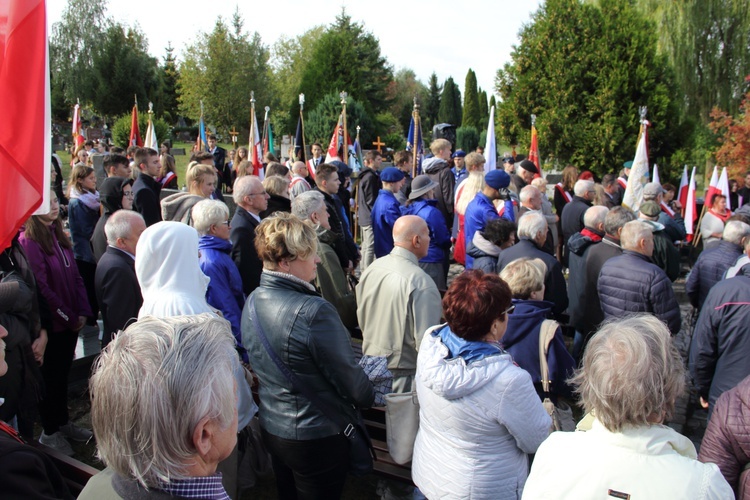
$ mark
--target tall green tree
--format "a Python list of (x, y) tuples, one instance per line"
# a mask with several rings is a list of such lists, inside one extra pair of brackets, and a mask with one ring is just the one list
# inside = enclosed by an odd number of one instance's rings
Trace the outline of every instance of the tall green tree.
[(417, 79), (414, 71), (408, 68), (402, 68), (396, 73), (393, 81), (389, 84), (388, 89), (389, 111), (398, 121), (400, 130), (391, 131), (394, 133), (403, 133), (407, 131), (412, 115), (415, 96), (420, 104), (424, 99), (428, 92), (427, 88)]
[(496, 79), (496, 90), (502, 99), (498, 109), (499, 134), (507, 144), (520, 144), (522, 150), (528, 148), (531, 113), (537, 115), (540, 149), (555, 156), (560, 161), (583, 165), (600, 175), (612, 171), (635, 152), (638, 128), (638, 106), (647, 106), (650, 122), (650, 159), (659, 163), (664, 176), (668, 177), (669, 157), (682, 144), (679, 129), (681, 118), (675, 98), (677, 94), (666, 57), (658, 55), (653, 25), (627, 0), (601, 0), (599, 7), (574, 0), (547, 0), (520, 32), (520, 42), (512, 53), (512, 61), (499, 70)]
[(438, 123), (448, 123), (457, 126), (461, 123), (462, 115), (461, 96), (458, 88), (450, 76), (444, 83), (440, 103), (438, 118)]
[(470, 68), (467, 73), (465, 80), (464, 93), (464, 101), (462, 119), (462, 127), (473, 127), (478, 130), (481, 119), (477, 86), (477, 81), (475, 72)]
[[(382, 54), (378, 39), (360, 24), (352, 21), (343, 8), (337, 19), (315, 43), (311, 59), (303, 70), (299, 91), (306, 96), (306, 110), (316, 106), (325, 95), (344, 91), (362, 104), (369, 115), (374, 116), (379, 112), (386, 111), (388, 106), (387, 87), (393, 78), (392, 68)], [(295, 101), (291, 103), (290, 116), (297, 117), (300, 105)]]
[(480, 119), (479, 130), (486, 129), (488, 123), (489, 115), (489, 110), (487, 96), (487, 92), (480, 88), (478, 93), (480, 114)]
[(325, 32), (325, 26), (316, 26), (295, 37), (289, 37), (283, 34), (272, 47), (270, 63), (272, 70), (272, 83), (275, 94), (280, 106), (271, 112), (286, 130), (294, 132), (299, 114), (290, 115), (290, 104), (299, 100), (298, 95), (304, 69), (312, 59), (314, 49), (317, 42)]
[(63, 95), (66, 105), (74, 104), (78, 98), (84, 105), (93, 101), (94, 85), (91, 77), (94, 55), (110, 22), (106, 15), (107, 0), (68, 0), (60, 21), (53, 24), (49, 47), (50, 55), (51, 85), (54, 89), (53, 96)]
[(267, 105), (273, 106), (270, 81), (269, 52), (257, 32), (250, 34), (244, 31), (244, 21), (236, 10), (229, 27), (222, 18), (218, 18), (211, 34), (201, 33), (194, 44), (188, 47), (179, 71), (178, 90), (179, 111), (195, 121), (200, 118), (200, 100), (204, 105), (204, 118), (208, 124), (213, 124), (222, 133), (226, 133), (235, 126), (244, 132), (249, 130), (251, 90), (255, 93), (256, 111), (262, 124), (263, 108)]
[(93, 83), (93, 104), (95, 109), (106, 116), (112, 117), (125, 113), (132, 108), (134, 96), (137, 95), (141, 109), (146, 108), (148, 101), (155, 101), (159, 90), (158, 61), (148, 54), (148, 46), (145, 36), (137, 28), (129, 27), (114, 22), (106, 30), (93, 56), (93, 66), (89, 76)]
[[(312, 111), (306, 114), (305, 123), (306, 143), (320, 142), (326, 150), (342, 110), (341, 99), (338, 94), (333, 93), (325, 96)], [(360, 102), (348, 96), (347, 101), (347, 131), (353, 139), (356, 135), (356, 126), (360, 126), (361, 130), (360, 137), (362, 144), (369, 144), (377, 138), (374, 129), (374, 122)]]
[(161, 81), (161, 86), (157, 106), (157, 113), (164, 116), (170, 122), (176, 122), (178, 115), (178, 109), (177, 90), (179, 75), (176, 59), (174, 55), (174, 49), (170, 44), (166, 47), (163, 65), (159, 68)]
[(441, 100), (442, 86), (438, 84), (437, 74), (434, 71), (429, 78), (428, 87), (428, 94), (425, 102), (422, 108), (423, 112), (422, 116), (424, 124), (426, 125), (425, 130), (431, 130), (433, 126), (438, 122), (438, 116)]

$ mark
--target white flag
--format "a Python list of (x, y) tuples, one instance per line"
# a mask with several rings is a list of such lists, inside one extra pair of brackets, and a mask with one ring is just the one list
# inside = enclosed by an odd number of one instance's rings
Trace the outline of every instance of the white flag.
[(622, 205), (634, 212), (638, 212), (643, 200), (643, 188), (644, 182), (648, 180), (649, 171), (649, 167), (647, 147), (647, 134), (648, 122), (644, 120), (642, 124), (643, 133), (640, 135), (635, 155), (628, 179), (627, 186), (623, 198)]
[(490, 111), (484, 155), (485, 161), (484, 169), (486, 173), (496, 169), (496, 144), (494, 120), (495, 107), (493, 106)]

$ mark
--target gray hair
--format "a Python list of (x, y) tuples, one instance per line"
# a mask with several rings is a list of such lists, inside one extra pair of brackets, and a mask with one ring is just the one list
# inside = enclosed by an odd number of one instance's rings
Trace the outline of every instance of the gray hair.
[(741, 246), (742, 246), (742, 240), (750, 236), (750, 225), (740, 221), (734, 220), (729, 220), (726, 224), (722, 234), (722, 240)]
[(117, 241), (120, 237), (124, 239), (130, 236), (134, 222), (136, 219), (144, 220), (141, 214), (132, 210), (120, 209), (112, 214), (107, 221), (104, 228), (107, 244), (111, 246), (116, 246)]
[(221, 429), (227, 429), (232, 423), (237, 410), (233, 379), (238, 360), (229, 322), (209, 314), (168, 318), (144, 317), (116, 336), (97, 360), (90, 381), (92, 423), (98, 446), (98, 456), (113, 470), (124, 477), (133, 478), (146, 488), (158, 487), (165, 482), (187, 478), (186, 468), (193, 462), (196, 454), (192, 436), (196, 425), (205, 418), (215, 421)]
[(592, 337), (583, 355), (582, 367), (570, 381), (575, 386), (586, 412), (593, 412), (598, 420), (611, 432), (618, 432), (626, 426), (643, 426), (652, 423), (660, 423), (673, 414), (676, 398), (684, 392), (686, 380), (682, 358), (671, 340), (669, 330), (659, 319), (649, 314), (640, 314), (608, 322)]
[(204, 199), (193, 206), (191, 214), (193, 226), (200, 235), (203, 236), (209, 233), (211, 225), (218, 224), (227, 221), (229, 217), (229, 210), (225, 203), (218, 200)]
[(325, 198), (323, 194), (317, 191), (309, 190), (296, 196), (292, 202), (292, 213), (304, 221), (310, 220), (311, 215), (320, 210), (321, 206), (325, 205)]
[(527, 212), (519, 219), (517, 233), (519, 239), (535, 240), (539, 234), (545, 234), (547, 230), (547, 221), (542, 213)]
[(587, 192), (594, 190), (594, 186), (595, 184), (593, 180), (577, 180), (574, 186), (574, 193), (576, 196), (583, 197), (585, 196)]
[(538, 188), (532, 185), (527, 185), (520, 190), (519, 196), (521, 203), (526, 203), (538, 192), (540, 192)]
[(589, 228), (598, 229), (598, 226), (604, 222), (609, 211), (608, 207), (600, 206), (592, 206), (585, 211), (584, 218), (584, 226)]
[(605, 217), (604, 225), (605, 233), (612, 236), (616, 236), (619, 229), (620, 229), (627, 223), (636, 219), (636, 217), (634, 213), (626, 208), (619, 206), (611, 209)]
[(236, 178), (233, 188), (233, 199), (236, 205), (243, 203), (244, 198), (252, 193), (253, 181), (261, 182), (258, 176), (244, 176)]
[(522, 258), (513, 261), (506, 265), (500, 273), (500, 278), (504, 280), (508, 285), (514, 298), (524, 300), (528, 300), (533, 292), (541, 290), (544, 285), (545, 277), (547, 270), (546, 264), (540, 259)]
[(638, 250), (638, 244), (640, 240), (645, 238), (652, 233), (651, 226), (640, 220), (634, 220), (624, 224), (621, 234), (621, 248), (629, 250)]

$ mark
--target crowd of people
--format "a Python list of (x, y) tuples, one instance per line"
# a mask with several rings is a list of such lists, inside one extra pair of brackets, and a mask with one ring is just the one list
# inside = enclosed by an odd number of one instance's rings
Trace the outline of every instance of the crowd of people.
[[(135, 148), (102, 152), (104, 179), (97, 179), (88, 145), (75, 156), (65, 193), (58, 159), (53, 159), (50, 213), (32, 216), (2, 255), (0, 291), (0, 448), (17, 451), (34, 438), (34, 423), (42, 422), (41, 444), (72, 456), (70, 441), (95, 440), (106, 469), (91, 479), (79, 498), (239, 498), (252, 454), (269, 454), (279, 498), (340, 498), (362, 434), (360, 409), (384, 405), (387, 394), (413, 394), (420, 406), (411, 467), (413, 485), (400, 493), (412, 498), (588, 498), (598, 496), (668, 498), (727, 498), (743, 493), (750, 448), (746, 441), (750, 342), (744, 334), (750, 300), (750, 208), (727, 209), (723, 194), (709, 199), (701, 230), (704, 248), (686, 279), (686, 291), (696, 316), (687, 372), (672, 338), (692, 322), (681, 314), (672, 283), (683, 273), (680, 261), (686, 233), (674, 186), (646, 183), (637, 211), (621, 206), (630, 165), (598, 179), (569, 165), (551, 192), (537, 164), (505, 154), (491, 171), (481, 153), (455, 150), (449, 140), (435, 139), (416, 176), (411, 152), (396, 152), (393, 166), (384, 166), (380, 151), (367, 151), (358, 176), (342, 161), (324, 161), (322, 146), (314, 143), (310, 160), (279, 162), (269, 155), (261, 176), (254, 175), (244, 147), (228, 153), (209, 135), (207, 150), (192, 152), (181, 192), (169, 149)], [(93, 431), (74, 424), (68, 414), (68, 378), (80, 330), (102, 318), (101, 351), (90, 380)], [(692, 443), (666, 425), (688, 382), (688, 371), (710, 418), (705, 447), (698, 456)], [(59, 497), (69, 495), (54, 468), (41, 458), (29, 466), (39, 486)], [(584, 412), (575, 432), (550, 432), (557, 420), (553, 407), (578, 402)], [(14, 486), (19, 465), (0, 457), (0, 482)], [(362, 360), (352, 350), (352, 336), (362, 338)], [(450, 264), (459, 263), (465, 270), (449, 281)]]

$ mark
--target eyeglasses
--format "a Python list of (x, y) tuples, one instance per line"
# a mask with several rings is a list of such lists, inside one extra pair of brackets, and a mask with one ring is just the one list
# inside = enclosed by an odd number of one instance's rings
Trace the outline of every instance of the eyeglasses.
[(223, 221), (218, 224), (223, 225), (229, 226), (230, 225), (230, 221), (228, 220), (224, 221)]
[(516, 306), (515, 305), (511, 305), (510, 307), (503, 311), (503, 314), (509, 314), (513, 313), (514, 310)]
[(268, 193), (265, 190), (259, 193), (250, 193), (249, 196), (262, 195), (264, 196)]

